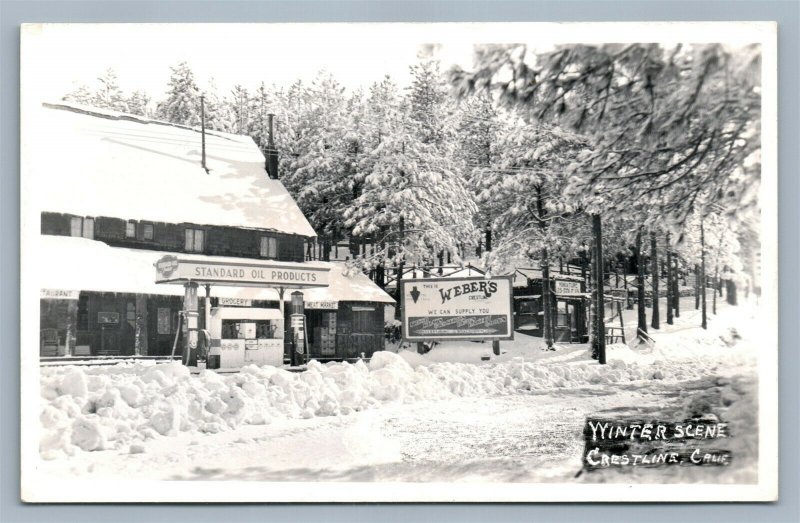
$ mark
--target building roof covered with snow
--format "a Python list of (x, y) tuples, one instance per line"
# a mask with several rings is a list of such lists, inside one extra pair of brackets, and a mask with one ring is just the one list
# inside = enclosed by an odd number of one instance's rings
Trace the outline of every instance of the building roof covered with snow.
[(36, 187), (39, 210), (83, 216), (103, 216), (124, 219), (142, 219), (159, 222), (254, 228), (314, 238), (315, 232), (280, 180), (268, 178), (263, 154), (250, 137), (211, 131), (206, 131), (206, 171), (202, 165), (201, 132), (197, 129), (69, 103), (44, 104), (37, 115), (24, 123), (35, 129), (33, 143), (22, 144), (29, 152), (30, 174)]

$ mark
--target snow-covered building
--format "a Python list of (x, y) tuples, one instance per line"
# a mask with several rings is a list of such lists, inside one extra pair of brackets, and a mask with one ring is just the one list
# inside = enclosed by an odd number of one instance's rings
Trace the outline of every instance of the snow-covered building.
[[(585, 280), (579, 276), (554, 271), (550, 275), (551, 310), (553, 314), (554, 341), (559, 342), (569, 342), (583, 343), (588, 341), (588, 318), (587, 311), (588, 297)], [(516, 330), (532, 336), (542, 337), (544, 333), (544, 313), (543, 282), (541, 270), (530, 268), (516, 268), (512, 275), (514, 299), (514, 326)]]
[[(303, 288), (310, 356), (335, 359), (354, 358), (384, 348), (383, 307), (395, 301), (361, 273), (350, 274), (342, 264), (306, 261), (306, 251), (317, 235), (275, 173), (270, 173), (263, 153), (249, 137), (206, 130), (203, 145), (200, 130), (119, 113), (65, 103), (47, 104), (26, 124), (35, 130), (36, 142), (24, 145), (48, 154), (28, 155), (37, 193), (30, 196), (41, 215), (41, 277), (41, 356), (139, 355), (160, 356), (171, 354), (179, 336), (184, 287), (156, 283), (156, 261), (177, 255), (190, 261), (228, 267), (256, 263), (289, 271), (313, 270), (326, 273), (327, 287)], [(236, 285), (207, 285), (209, 307), (276, 307), (291, 300), (290, 291), (279, 296), (278, 286)]]

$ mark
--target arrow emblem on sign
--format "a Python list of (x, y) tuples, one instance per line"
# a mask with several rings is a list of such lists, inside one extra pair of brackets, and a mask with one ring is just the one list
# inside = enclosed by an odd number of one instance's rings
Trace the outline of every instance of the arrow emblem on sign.
[(417, 288), (416, 284), (410, 292), (410, 294), (414, 302), (415, 303), (416, 303), (421, 293), (420, 292)]

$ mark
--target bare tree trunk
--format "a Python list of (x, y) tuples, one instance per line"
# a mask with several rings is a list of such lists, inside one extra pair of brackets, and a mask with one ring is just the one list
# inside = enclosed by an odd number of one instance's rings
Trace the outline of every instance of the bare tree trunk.
[(646, 333), (647, 329), (645, 302), (645, 268), (642, 253), (642, 234), (641, 229), (637, 232), (636, 241), (637, 271), (636, 287), (637, 285), (637, 313), (638, 317), (637, 328), (637, 337), (642, 341), (646, 340), (640, 333), (640, 331)]
[(675, 298), (675, 289), (673, 271), (673, 260), (670, 242), (670, 234), (668, 230), (666, 233), (666, 257), (667, 279), (666, 299), (667, 303), (667, 315), (666, 320), (669, 325), (674, 324), (673, 318), (673, 314)]
[(702, 315), (701, 326), (703, 329), (707, 329), (707, 317), (706, 294), (706, 283), (705, 260), (705, 247), (704, 224), (702, 217), (701, 219), (700, 225), (701, 251), (701, 266), (700, 270), (701, 276), (701, 295)]
[(695, 264), (694, 268), (695, 278), (695, 308), (697, 311), (700, 307), (700, 291), (701, 287), (700, 276), (700, 270), (699, 265)]
[(652, 312), (651, 325), (653, 329), (660, 329), (659, 301), (659, 272), (657, 246), (657, 239), (655, 231), (650, 231), (651, 260), (652, 294)]
[(597, 276), (597, 295), (596, 299), (597, 319), (597, 333), (596, 337), (598, 361), (601, 365), (606, 363), (605, 331), (604, 318), (604, 283), (602, 233), (602, 222), (599, 214), (593, 214), (592, 218), (593, 234), (595, 242), (595, 252)]
[(717, 287), (721, 288), (719, 282), (718, 271), (719, 273), (718, 267), (715, 267), (714, 283), (715, 287), (715, 291), (713, 295), (712, 304), (712, 312), (715, 316), (717, 313), (716, 307), (717, 299), (717, 294), (716, 289)]

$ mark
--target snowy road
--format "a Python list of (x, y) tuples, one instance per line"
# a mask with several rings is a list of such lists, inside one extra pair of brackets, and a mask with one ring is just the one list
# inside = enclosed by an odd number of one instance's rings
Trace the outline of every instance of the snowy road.
[(557, 482), (571, 481), (580, 468), (583, 445), (581, 434), (586, 415), (609, 409), (650, 412), (661, 408), (681, 395), (706, 386), (704, 382), (655, 386), (649, 383), (597, 388), (593, 387), (485, 398), (461, 398), (445, 401), (390, 405), (346, 416), (293, 420), (274, 425), (241, 427), (236, 431), (210, 435), (186, 434), (150, 442), (146, 454), (123, 454), (109, 451), (84, 454), (79, 458), (43, 464), (53, 474), (97, 479), (105, 476), (144, 479), (295, 481), (430, 481)]
[[(637, 481), (753, 482), (757, 460), (757, 336), (751, 314), (745, 307), (725, 308), (707, 332), (695, 327), (697, 311), (689, 311), (673, 326), (665, 326), (657, 335), (657, 347), (611, 345), (608, 367), (589, 360), (585, 346), (563, 346), (553, 352), (540, 350), (536, 341), (521, 335), (515, 341), (501, 346), (504, 353), (487, 363), (479, 360), (485, 349), (480, 345), (438, 347), (428, 355), (379, 353), (370, 363), (313, 365), (299, 375), (267, 367), (246, 369), (228, 377), (209, 372), (193, 377), (180, 364), (142, 364), (87, 368), (42, 368), (43, 428), (39, 472), (52, 478), (297, 481), (453, 481), (514, 482), (623, 481), (635, 474)], [(710, 467), (678, 467), (653, 473), (641, 468), (624, 476), (612, 471), (593, 472), (574, 479), (581, 466), (585, 417), (603, 413), (680, 419), (710, 412), (729, 423), (734, 437), (727, 442), (737, 458), (722, 476)]]

